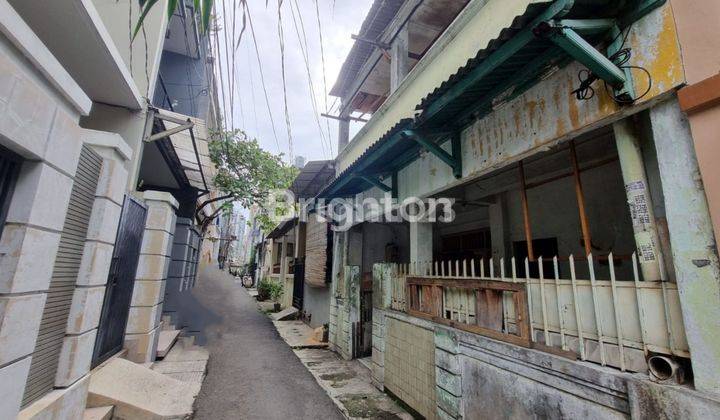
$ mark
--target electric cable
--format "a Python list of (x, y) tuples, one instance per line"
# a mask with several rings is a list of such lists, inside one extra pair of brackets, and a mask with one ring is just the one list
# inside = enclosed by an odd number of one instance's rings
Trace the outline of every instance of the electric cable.
[[(641, 94), (633, 98), (627, 94), (619, 95), (612, 92), (607, 82), (603, 81), (605, 90), (612, 99), (617, 103), (621, 105), (631, 104), (645, 97), (652, 89), (653, 81), (651, 73), (645, 68), (641, 66), (627, 64), (630, 60), (632, 56), (632, 51), (630, 47), (625, 47), (630, 31), (630, 26), (623, 32), (622, 30), (611, 40), (610, 45), (614, 44), (621, 35), (623, 38), (619, 50), (607, 58), (621, 69), (633, 69), (641, 71), (647, 75), (648, 81), (648, 85), (645, 91)], [(580, 84), (578, 88), (572, 91), (578, 100), (588, 100), (594, 97), (596, 92), (591, 85), (600, 78), (588, 68), (578, 71), (578, 77)]]

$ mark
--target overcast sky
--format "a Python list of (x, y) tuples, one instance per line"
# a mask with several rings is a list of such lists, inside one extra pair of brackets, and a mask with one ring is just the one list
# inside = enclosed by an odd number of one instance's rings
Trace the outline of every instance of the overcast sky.
[[(301, 45), (307, 39), (308, 64), (316, 99), (318, 114), (326, 111), (325, 87), (330, 90), (353, 43), (350, 35), (358, 32), (361, 24), (373, 0), (318, 0), (323, 39), (326, 81), (324, 86), (319, 32), (314, 0), (284, 0), (281, 9), (288, 108), (294, 156), (303, 156), (308, 160), (332, 159), (337, 152), (337, 122), (314, 114), (307, 69)], [(275, 153), (284, 153), (287, 159), (290, 150), (284, 102), (280, 46), (278, 27), (278, 0), (270, 0), (266, 9), (265, 0), (248, 0), (260, 57), (259, 66), (249, 22), (235, 59), (235, 73), (236, 81), (233, 122), (235, 127), (244, 129), (250, 137), (256, 137), (264, 149)], [(224, 35), (221, 31), (220, 36), (222, 65), (226, 88), (226, 104), (229, 109), (229, 89), (225, 70)], [(230, 39), (232, 30), (232, 0), (224, 0), (227, 13), (225, 26)], [(220, 25), (224, 26), (222, 0), (215, 0)], [(235, 32), (239, 35), (242, 19), (242, 10), (236, 10)], [(266, 102), (260, 69), (264, 76), (270, 112)], [(327, 107), (332, 107), (336, 98), (327, 96)], [(359, 123), (351, 123), (352, 133), (360, 128)], [(330, 112), (337, 115), (337, 102)]]

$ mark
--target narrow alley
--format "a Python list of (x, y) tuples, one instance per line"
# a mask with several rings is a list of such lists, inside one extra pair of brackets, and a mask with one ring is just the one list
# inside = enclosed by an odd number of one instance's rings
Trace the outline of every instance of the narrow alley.
[(54, 0), (0, 0), (0, 420), (336, 420), (582, 419), (587, 420), (720, 420), (720, 0)]
[(269, 318), (258, 310), (256, 303), (243, 289), (238, 279), (213, 267), (207, 267), (199, 273), (197, 285), (192, 293), (196, 298), (193, 314), (201, 330), (199, 339), (207, 341), (206, 345), (211, 353), (207, 375), (196, 403), (196, 419), (282, 419), (293, 418), (342, 419), (341, 415), (327, 394), (323, 391), (293, 352), (280, 337)]

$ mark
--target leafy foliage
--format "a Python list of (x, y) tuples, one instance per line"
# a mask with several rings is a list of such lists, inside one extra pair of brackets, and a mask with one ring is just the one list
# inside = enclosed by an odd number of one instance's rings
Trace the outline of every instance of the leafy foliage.
[(276, 302), (278, 302), (283, 293), (283, 287), (278, 283), (274, 281), (267, 279), (263, 279), (258, 285), (257, 289), (258, 293), (259, 300), (265, 300), (270, 299)]
[[(214, 0), (193, 0), (193, 9), (196, 15), (199, 16), (202, 31), (205, 32), (208, 30), (213, 8)], [(133, 32), (133, 39), (137, 36), (147, 15), (158, 2), (160, 0), (138, 0), (141, 12)], [(167, 13), (169, 20), (182, 3), (177, 0), (168, 0)]]
[[(256, 139), (249, 139), (243, 131), (239, 130), (212, 133), (209, 145), (210, 157), (217, 169), (217, 173), (214, 178), (215, 187), (226, 194), (225, 197), (230, 198), (244, 207), (249, 208), (254, 205), (262, 206), (272, 191), (287, 189), (296, 177), (298, 172), (297, 168), (285, 164), (282, 160), (282, 155), (275, 155), (262, 149)], [(271, 229), (273, 225), (267, 209), (258, 214), (263, 230)], [(224, 205), (230, 206), (229, 202)]]

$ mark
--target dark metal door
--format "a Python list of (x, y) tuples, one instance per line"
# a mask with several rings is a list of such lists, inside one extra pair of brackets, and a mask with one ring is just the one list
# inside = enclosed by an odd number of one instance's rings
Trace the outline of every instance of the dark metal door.
[(303, 310), (304, 296), (304, 281), (305, 269), (304, 258), (296, 259), (294, 266), (293, 298), (292, 305), (299, 310)]
[(121, 350), (130, 306), (142, 239), (144, 231), (147, 210), (144, 204), (129, 196), (125, 196), (111, 264), (95, 346), (92, 366), (96, 366)]

